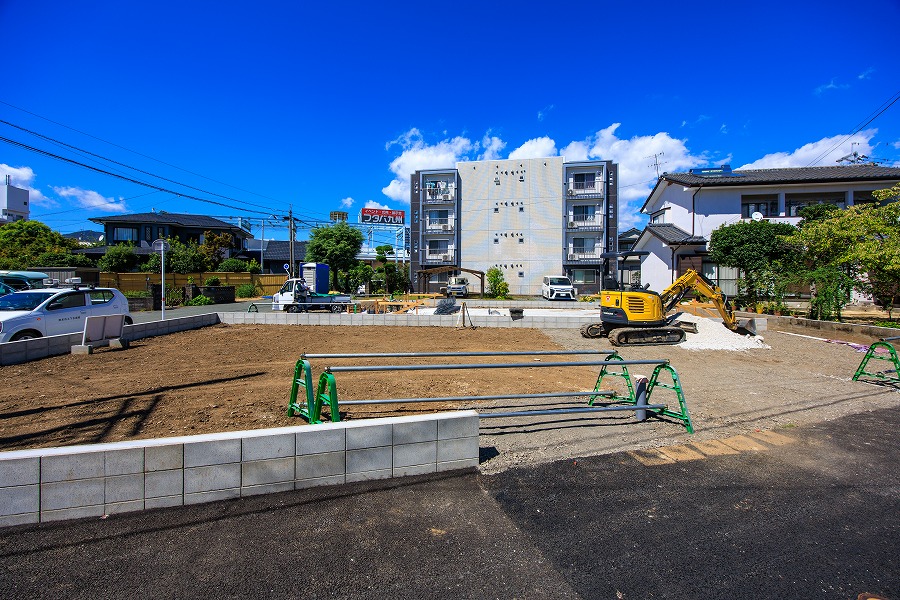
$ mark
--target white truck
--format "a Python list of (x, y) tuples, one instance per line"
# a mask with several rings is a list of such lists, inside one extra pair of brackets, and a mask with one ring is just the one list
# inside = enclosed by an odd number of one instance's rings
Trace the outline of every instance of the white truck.
[(346, 311), (352, 303), (352, 297), (347, 294), (321, 294), (310, 291), (304, 280), (295, 278), (287, 280), (279, 291), (273, 295), (272, 304), (272, 311), (284, 311), (294, 313), (315, 310), (326, 310), (337, 313)]
[(449, 278), (446, 290), (446, 295), (449, 297), (454, 296), (466, 298), (469, 294), (468, 281), (466, 277), (454, 276)]

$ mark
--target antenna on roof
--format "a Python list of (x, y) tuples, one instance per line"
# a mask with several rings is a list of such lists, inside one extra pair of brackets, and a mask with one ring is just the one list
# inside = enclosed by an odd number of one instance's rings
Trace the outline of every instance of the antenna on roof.
[(851, 153), (840, 158), (835, 162), (839, 163), (858, 164), (868, 161), (869, 157), (865, 155), (860, 154), (852, 148), (859, 145), (859, 142), (851, 142)]
[(656, 175), (658, 179), (660, 175), (659, 168), (661, 164), (667, 164), (667, 161), (661, 162), (659, 161), (659, 157), (663, 156), (665, 152), (659, 152), (661, 153), (656, 153), (650, 156), (644, 157), (646, 159), (650, 159), (650, 158), (654, 159), (654, 162), (647, 166), (650, 167), (655, 167)]

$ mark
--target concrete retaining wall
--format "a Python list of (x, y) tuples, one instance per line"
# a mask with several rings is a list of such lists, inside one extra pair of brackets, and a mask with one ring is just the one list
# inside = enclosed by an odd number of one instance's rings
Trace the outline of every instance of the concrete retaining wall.
[(477, 467), (479, 458), (479, 419), (475, 410), (427, 415), (357, 421), (102, 444), (16, 451), (0, 453), (0, 527), (183, 505), (356, 481), (389, 478)]
[[(0, 343), (0, 365), (5, 366), (29, 361), (56, 355), (69, 354), (72, 346), (81, 344), (83, 339), (83, 332), (70, 334), (44, 337), (35, 339), (4, 343)], [(218, 314), (212, 313), (203, 315), (191, 316), (124, 326), (123, 337), (129, 340), (134, 340), (161, 335), (213, 325), (220, 322)]]
[[(218, 314), (221, 322), (231, 324), (307, 325), (332, 325), (363, 326), (367, 325), (398, 326), (424, 326), (455, 327), (459, 321), (459, 315), (419, 315), (412, 313), (407, 314), (329, 313), (322, 312), (306, 313), (265, 312), (256, 313), (223, 312)], [(598, 316), (540, 316), (532, 315), (526, 307), (522, 318), (513, 319), (509, 316), (483, 315), (467, 316), (467, 325), (472, 324), (478, 327), (523, 328), (559, 328), (563, 329), (580, 328), (582, 324), (598, 322)], [(533, 313), (539, 312), (536, 308)]]

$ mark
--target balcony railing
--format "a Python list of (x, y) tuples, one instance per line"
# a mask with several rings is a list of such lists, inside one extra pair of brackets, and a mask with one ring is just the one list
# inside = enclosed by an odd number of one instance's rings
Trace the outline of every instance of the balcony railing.
[(604, 260), (601, 256), (601, 252), (597, 251), (580, 251), (577, 249), (572, 249), (567, 252), (567, 262), (597, 263)]
[(433, 203), (454, 202), (456, 199), (456, 191), (455, 187), (439, 188), (430, 188), (426, 187), (424, 190), (424, 198), (426, 203)]
[(454, 220), (447, 218), (449, 219), (426, 219), (425, 225), (427, 233), (444, 232), (454, 231)]
[(423, 262), (434, 263), (451, 263), (455, 261), (455, 250), (434, 251), (430, 250), (424, 253)]
[(602, 227), (602, 220), (595, 215), (588, 216), (577, 216), (571, 219), (567, 223), (567, 227), (570, 229), (597, 229)]

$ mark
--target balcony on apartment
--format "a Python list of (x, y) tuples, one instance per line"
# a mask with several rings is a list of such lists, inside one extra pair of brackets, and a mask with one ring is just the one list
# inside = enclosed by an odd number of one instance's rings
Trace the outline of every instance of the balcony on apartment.
[(603, 185), (602, 174), (588, 173), (574, 173), (568, 180), (566, 194), (567, 198), (603, 198)]
[(455, 250), (451, 249), (426, 249), (422, 255), (422, 264), (438, 265), (445, 264), (455, 264)]
[(603, 225), (599, 214), (587, 214), (577, 215), (569, 215), (566, 225), (568, 231), (598, 231), (602, 230)]
[(602, 252), (598, 250), (583, 251), (578, 248), (568, 249), (565, 264), (601, 264), (604, 260), (601, 256)]
[(449, 183), (446, 181), (425, 181), (422, 192), (425, 204), (438, 204), (452, 202), (456, 202), (456, 188), (454, 183)]
[(426, 215), (424, 222), (424, 233), (428, 234), (437, 233), (450, 233), (454, 231), (455, 227), (455, 219), (451, 217), (441, 218), (432, 218)]

